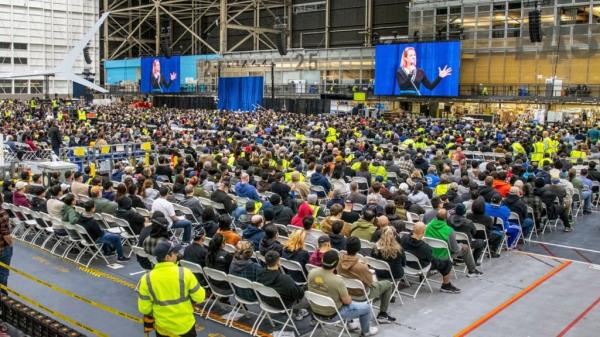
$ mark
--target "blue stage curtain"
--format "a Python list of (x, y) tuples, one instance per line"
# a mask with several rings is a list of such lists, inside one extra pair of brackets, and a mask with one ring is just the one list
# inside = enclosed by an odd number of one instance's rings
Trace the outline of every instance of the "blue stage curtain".
[(239, 110), (244, 111), (253, 111), (256, 109), (256, 105), (262, 105), (263, 95), (263, 77), (230, 77), (224, 78), (219, 78), (218, 97), (218, 109), (235, 111)]

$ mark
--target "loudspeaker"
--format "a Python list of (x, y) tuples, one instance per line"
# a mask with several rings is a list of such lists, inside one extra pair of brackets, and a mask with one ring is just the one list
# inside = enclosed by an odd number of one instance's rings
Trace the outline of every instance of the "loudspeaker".
[(278, 37), (276, 39), (276, 44), (278, 51), (281, 56), (283, 56), (287, 55), (287, 34), (285, 30), (281, 30)]
[(92, 60), (89, 54), (89, 46), (85, 46), (83, 50), (84, 59), (86, 64), (91, 64), (92, 62)]
[(533, 10), (528, 13), (529, 17), (529, 29), (530, 41), (533, 43), (538, 42), (542, 42), (541, 25), (541, 13), (540, 11), (536, 9), (537, 10)]

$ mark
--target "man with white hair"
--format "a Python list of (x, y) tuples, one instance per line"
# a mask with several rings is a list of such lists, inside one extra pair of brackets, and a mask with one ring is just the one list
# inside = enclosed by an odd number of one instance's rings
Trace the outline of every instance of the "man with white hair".
[(324, 212), (321, 208), (318, 203), (318, 196), (315, 194), (309, 194), (306, 200), (313, 212), (313, 217), (315, 218), (324, 216)]
[(243, 197), (251, 199), (256, 201), (260, 201), (260, 197), (255, 187), (248, 183), (250, 179), (249, 176), (246, 172), (243, 172), (240, 177), (240, 181), (235, 185), (235, 192), (238, 197)]

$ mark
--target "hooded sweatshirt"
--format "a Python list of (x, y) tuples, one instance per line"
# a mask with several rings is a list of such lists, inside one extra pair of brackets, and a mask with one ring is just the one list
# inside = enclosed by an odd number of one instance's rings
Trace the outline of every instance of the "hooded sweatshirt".
[[(429, 223), (426, 228), (425, 236), (429, 238), (433, 238), (441, 240), (448, 243), (451, 252), (456, 252), (458, 249), (451, 244), (452, 240), (456, 245), (456, 241), (454, 231), (445, 221), (436, 218)], [(448, 259), (449, 257), (448, 250), (441, 248), (432, 248), (433, 256), (439, 259)], [(451, 237), (455, 237), (453, 241)]]
[(346, 236), (339, 234), (330, 233), (329, 236), (332, 248), (339, 250), (337, 251), (346, 250)]
[(360, 221), (355, 222), (352, 226), (351, 233), (350, 235), (369, 241), (371, 241), (372, 237), (376, 230), (376, 228), (372, 222), (367, 221), (363, 219), (358, 220)]
[[(357, 255), (352, 256), (347, 254), (340, 254), (340, 261), (337, 267), (338, 274), (344, 277), (357, 279), (361, 281), (364, 285), (366, 289), (369, 289), (373, 283), (373, 275), (366, 264), (360, 261)], [(360, 291), (353, 291), (349, 290), (349, 294), (353, 296), (360, 296), (362, 295)]]
[(281, 257), (283, 249), (283, 248), (282, 244), (278, 241), (274, 239), (270, 239), (266, 237), (263, 237), (263, 238), (259, 245), (259, 249), (260, 253), (264, 256), (267, 252), (272, 250), (277, 252)]
[(324, 254), (318, 249), (311, 253), (309, 260), (309, 263), (316, 266), (320, 267), (322, 264), (322, 258)]
[[(309, 254), (307, 250), (301, 249), (294, 251), (289, 250), (285, 247), (282, 253), (282, 257), (286, 259), (295, 261), (300, 263), (303, 267), (304, 271), (304, 275), (307, 275), (306, 265), (309, 259)], [(300, 282), (306, 282), (306, 280), (302, 274), (302, 273), (294, 271), (289, 271), (288, 273), (295, 281)]]
[(298, 213), (292, 218), (291, 223), (293, 225), (299, 227), (303, 227), (303, 219), (308, 216), (312, 216), (313, 212), (311, 208), (307, 202), (305, 202), (300, 205), (298, 209)]
[(235, 191), (238, 197), (243, 197), (251, 199), (256, 201), (260, 201), (260, 197), (257, 192), (255, 187), (249, 184), (245, 183), (238, 182), (235, 187)]
[[(231, 264), (229, 269), (229, 273), (233, 275), (242, 277), (254, 282), (257, 281), (258, 277), (264, 272), (264, 268), (258, 264), (250, 260), (246, 260), (234, 258)], [(236, 288), (236, 292), (240, 297), (249, 301), (253, 301), (257, 299), (254, 293), (251, 289), (244, 289)]]
[(523, 222), (527, 217), (527, 206), (518, 195), (510, 194), (502, 201), (503, 205), (507, 206), (511, 211), (516, 213), (520, 216), (520, 221)]
[[(323, 233), (328, 234), (332, 232), (331, 228), (334, 221), (343, 221), (343, 220), (340, 219), (333, 216), (327, 216), (320, 224), (320, 229)], [(350, 234), (351, 226), (350, 224), (344, 221), (344, 223), (341, 233), (347, 236)]]
[[(279, 270), (265, 270), (258, 278), (257, 282), (274, 289), (281, 297), (286, 307), (290, 307), (296, 302), (300, 301), (304, 296), (304, 290), (299, 286), (295, 282), (289, 275), (281, 273)], [(270, 298), (264, 298), (265, 303), (280, 309), (281, 305), (278, 300), (268, 297)]]
[(265, 235), (265, 231), (256, 227), (252, 224), (249, 224), (243, 232), (242, 235), (243, 239), (252, 242), (254, 247), (254, 250), (259, 250), (260, 243), (264, 237)]

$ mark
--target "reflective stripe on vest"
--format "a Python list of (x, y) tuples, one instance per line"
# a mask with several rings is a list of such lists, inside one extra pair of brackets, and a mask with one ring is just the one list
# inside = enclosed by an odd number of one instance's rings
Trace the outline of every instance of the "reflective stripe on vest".
[[(156, 294), (154, 292), (150, 278), (150, 273), (146, 273), (145, 279), (148, 289), (150, 296), (138, 295), (140, 299), (145, 300), (150, 300), (156, 305), (163, 306), (176, 305), (188, 301), (189, 299), (185, 294), (184, 269), (181, 267), (179, 267), (179, 298), (172, 300), (161, 301), (156, 298)], [(196, 288), (190, 289), (190, 293), (193, 293), (200, 289), (200, 284), (197, 284)]]

